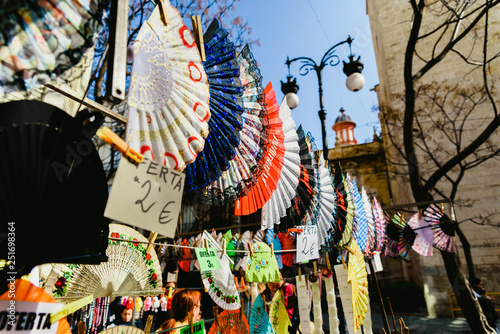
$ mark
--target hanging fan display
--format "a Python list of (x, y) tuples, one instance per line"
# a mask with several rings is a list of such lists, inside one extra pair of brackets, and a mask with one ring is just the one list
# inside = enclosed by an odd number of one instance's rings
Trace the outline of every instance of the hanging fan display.
[(432, 204), (424, 211), (423, 216), (425, 220), (430, 226), (433, 232), (433, 246), (441, 250), (452, 253), (455, 253), (455, 231), (454, 222), (445, 214), (434, 204)]
[(239, 295), (232, 272), (229, 264), (233, 262), (226, 253), (222, 254), (223, 250), (221, 246), (214, 240), (210, 234), (204, 231), (201, 240), (203, 245), (206, 238), (208, 241), (209, 247), (214, 248), (217, 252), (223, 255), (219, 257), (220, 269), (210, 271), (201, 273), (202, 280), (206, 290), (212, 299), (217, 305), (226, 310), (236, 310), (240, 308), (241, 304)]
[(170, 21), (168, 25), (163, 24), (158, 6), (153, 11), (147, 22), (143, 24), (133, 44), (134, 58), (127, 102), (129, 110), (126, 134), (127, 142), (131, 148), (162, 165), (178, 170), (182, 170), (196, 159), (197, 154), (203, 149), (208, 132), (208, 123), (210, 116), (208, 101), (210, 96), (207, 78), (196, 44), (190, 32), (184, 24), (178, 11), (168, 1), (161, 5), (165, 7)]
[(381, 206), (376, 197), (373, 197), (373, 213), (375, 224), (375, 248), (374, 250), (378, 252), (382, 252), (386, 240), (385, 231), (385, 218), (384, 213)]
[(355, 206), (351, 192), (346, 177), (342, 173), (342, 181), (344, 190), (346, 207), (346, 213), (344, 230), (342, 232), (342, 237), (338, 244), (338, 247), (342, 248), (343, 246), (348, 244), (352, 237), (352, 233), (354, 224)]
[(253, 187), (249, 189), (247, 194), (236, 200), (235, 205), (235, 215), (248, 215), (255, 212), (262, 207), (271, 197), (276, 188), (281, 175), (281, 170), (284, 163), (284, 157), (285, 151), (284, 142), (283, 123), (280, 117), (279, 111), (279, 107), (277, 103), (275, 93), (270, 82), (264, 90), (265, 101), (264, 99), (265, 106), (268, 112), (269, 122), (269, 138), (266, 151), (261, 165), (262, 171)]
[(365, 248), (366, 249), (362, 249), (366, 259), (372, 258), (372, 251), (375, 247), (375, 223), (373, 215), (372, 206), (369, 198), (364, 187), (362, 187), (362, 191), (361, 196), (364, 209), (366, 217), (367, 227), (367, 242)]
[(320, 156), (318, 167), (320, 185), (319, 208), (319, 215), (316, 222), (318, 234), (318, 242), (320, 246), (320, 252), (324, 253), (329, 251), (331, 246), (330, 239), (333, 229), (334, 218), (333, 214), (335, 211), (335, 192), (333, 186), (333, 180), (330, 168), (326, 166), (322, 156)]
[(101, 334), (144, 334), (145, 332), (139, 328), (131, 326), (116, 326), (109, 328), (98, 333)]
[(265, 307), (264, 301), (261, 295), (259, 294), (256, 299), (252, 306), (249, 325), (251, 334), (269, 334), (274, 333), (274, 331)]
[(207, 195), (209, 200), (215, 204), (220, 204), (229, 199), (247, 194), (248, 190), (253, 187), (259, 176), (262, 170), (261, 162), (268, 143), (268, 134), (269, 122), (266, 108), (263, 105), (263, 97), (262, 78), (256, 62), (247, 44), (238, 55), (237, 58), (240, 74), (240, 79), (243, 90), (243, 94), (241, 98), (244, 106), (244, 111), (241, 116), (243, 124), (243, 128), (240, 134), (240, 143), (236, 149), (235, 158), (230, 161), (228, 170), (223, 172), (221, 176), (207, 187)]
[(353, 235), (360, 248), (363, 250), (366, 248), (368, 233), (367, 220), (363, 201), (355, 180), (354, 178), (351, 178), (350, 187), (356, 209), (355, 214), (354, 220)]
[(342, 234), (344, 231), (346, 223), (347, 210), (348, 204), (346, 201), (346, 192), (343, 181), (343, 176), (341, 170), (340, 164), (336, 164), (334, 171), (334, 180), (335, 192), (336, 204), (332, 234), (332, 241), (335, 246), (342, 238)]
[[(98, 121), (89, 122), (89, 115), (83, 112), (74, 118), (54, 106), (38, 101), (17, 101), (0, 104), (0, 222), (0, 244), (8, 245), (8, 232), (16, 231), (16, 272), (21, 276), (28, 273), (37, 264), (52, 262), (100, 263), (106, 259), (105, 253), (107, 245), (108, 221), (103, 215), (108, 196), (107, 181), (99, 155), (91, 139), (98, 125)], [(6, 245), (0, 254), (0, 258), (8, 259)], [(72, 228), (68, 229), (70, 223)]]
[(305, 217), (311, 205), (314, 205), (314, 191), (316, 184), (316, 173), (313, 164), (313, 157), (312, 146), (301, 125), (296, 131), (298, 136), (299, 153), (300, 161), (300, 172), (298, 185), (295, 192), (295, 196), (291, 201), (291, 208), (287, 209), (286, 217), (280, 218), (280, 224), (274, 227), (279, 231), (284, 232), (289, 228), (300, 225), (302, 225), (302, 221)]
[(365, 262), (363, 254), (355, 239), (352, 239), (350, 246), (354, 253), (349, 253), (347, 282), (351, 285), (353, 320), (353, 331), (355, 334), (362, 324), (368, 310), (368, 301), (369, 303), (368, 294), (368, 282)]
[(419, 213), (415, 213), (408, 221), (408, 225), (412, 228), (416, 235), (412, 248), (416, 252), (421, 255), (430, 257), (433, 253), (433, 232), (429, 225), (423, 217), (420, 217)]
[(55, 264), (45, 286), (45, 291), (51, 294), (54, 298), (66, 301), (75, 300), (90, 295), (99, 298), (107, 296), (135, 296), (156, 295), (162, 293), (162, 273), (157, 255), (153, 247), (147, 252), (148, 241), (142, 234), (127, 226), (116, 224), (109, 224), (109, 237), (121, 240), (109, 239), (106, 253), (109, 260), (98, 265), (66, 264)]
[(251, 254), (247, 260), (246, 267), (246, 281), (251, 282), (265, 283), (270, 282), (280, 282), (280, 278), (278, 265), (276, 259), (269, 246), (263, 242), (257, 242), (251, 246), (250, 254)]
[(261, 218), (262, 229), (270, 228), (275, 224), (280, 224), (280, 218), (286, 216), (286, 211), (291, 205), (291, 200), (295, 195), (299, 180), (300, 170), (299, 166), (300, 162), (298, 136), (295, 127), (295, 123), (291, 115), (291, 110), (284, 99), (280, 107), (280, 117), (283, 122), (284, 144), (285, 153), (284, 154), (284, 161), (277, 187), (268, 202), (266, 202), (262, 208), (262, 220)]
[(0, 40), (0, 58), (3, 62), (0, 66), (0, 96), (11, 92), (28, 90), (48, 82), (63, 74), (79, 62), (87, 50), (93, 47), (96, 36), (103, 22), (103, 15), (107, 2), (92, 0), (83, 2), (72, 0), (62, 2), (56, 1), (32, 1), (20, 0), (18, 1), (3, 2), (0, 9), (0, 22), (2, 22), (2, 36)]
[[(281, 245), (282, 250), (292, 250), (295, 248), (294, 241), (292, 237), (289, 232), (281, 232), (283, 233), (278, 233), (278, 237)], [(284, 252), (282, 255), (282, 259), (284, 267), (285, 266), (292, 267), (293, 265), (294, 252)]]
[(281, 289), (278, 289), (274, 295), (271, 304), (269, 312), (269, 316), (273, 329), (276, 334), (283, 334), (288, 333), (288, 328), (291, 324), (289, 316), (286, 307), (284, 303), (283, 295)]
[(203, 65), (208, 77), (208, 81), (210, 89), (210, 112), (211, 116), (208, 122), (209, 132), (203, 149), (196, 158), (195, 162), (187, 166), (185, 170), (186, 177), (184, 191), (188, 192), (205, 187), (209, 183), (218, 178), (223, 172), (229, 168), (229, 161), (235, 157), (235, 150), (240, 141), (240, 131), (243, 125), (240, 115), (244, 112), (243, 102), (241, 98), (243, 91), (240, 79), (239, 67), (236, 58), (236, 51), (233, 44), (228, 40), (228, 32), (220, 27), (218, 21), (214, 19), (204, 35), (206, 59)]
[(415, 239), (415, 233), (412, 228), (408, 225), (399, 212), (393, 216), (393, 217), (389, 223), (387, 224), (385, 234), (387, 235), (387, 239), (385, 247), (385, 256), (395, 257), (399, 256), (405, 260), (409, 260), (409, 251)]
[(229, 311), (231, 310), (225, 310), (220, 313), (212, 325), (208, 334), (248, 334), (250, 331), (249, 325), (246, 316), (239, 310)]
[(311, 224), (318, 219), (319, 211), (320, 185), (319, 160), (320, 153), (316, 145), (313, 137), (309, 131), (306, 138), (306, 142), (310, 148), (311, 152), (314, 152), (314, 157), (312, 160), (313, 167), (315, 171), (315, 184), (314, 184), (312, 201), (311, 205), (309, 205), (305, 216), (301, 221), (306, 224)]

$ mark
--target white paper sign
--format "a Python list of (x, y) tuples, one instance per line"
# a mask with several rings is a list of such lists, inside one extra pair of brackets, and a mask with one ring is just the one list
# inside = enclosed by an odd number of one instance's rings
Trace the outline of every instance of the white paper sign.
[(375, 254), (373, 256), (372, 261), (375, 273), (376, 272), (384, 271), (383, 270), (383, 266), (381, 261), (380, 252), (375, 252)]
[(108, 218), (159, 233), (170, 238), (174, 237), (181, 205), (185, 177), (183, 173), (174, 170), (163, 166), (151, 160), (145, 158), (142, 163), (135, 165), (122, 157), (113, 184), (104, 214)]
[(312, 334), (310, 316), (310, 312), (311, 300), (310, 295), (307, 289), (306, 282), (307, 284), (307, 279), (305, 275), (301, 275), (299, 281), (299, 276), (296, 276), (298, 306), (299, 312), (299, 316), (302, 332), (304, 334)]
[(59, 325), (59, 321), (52, 324), (50, 322), (50, 315), (58, 311), (62, 308), (63, 304), (53, 303), (47, 303), (27, 302), (11, 300), (0, 300), (0, 314), (3, 314), (3, 319), (0, 323), (0, 332), (5, 332), (10, 331), (19, 334), (37, 333), (50, 334), (55, 334)]
[[(337, 281), (340, 293), (344, 314), (346, 321), (347, 326), (349, 333), (352, 333), (354, 321), (353, 317), (352, 294), (352, 290), (351, 285), (347, 283), (348, 271), (347, 269), (344, 269), (342, 264), (334, 266), (335, 274), (336, 272)], [(353, 334), (360, 333), (360, 330), (359, 330)]]
[(310, 260), (319, 258), (318, 245), (318, 241), (317, 226), (300, 226), (296, 227), (303, 230), (303, 232), (298, 234), (296, 240), (297, 243), (296, 258), (297, 263)]

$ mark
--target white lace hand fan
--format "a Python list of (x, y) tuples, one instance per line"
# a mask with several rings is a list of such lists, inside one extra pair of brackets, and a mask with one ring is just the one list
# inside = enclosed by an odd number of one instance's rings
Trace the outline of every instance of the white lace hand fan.
[(157, 255), (153, 248), (147, 253), (147, 238), (132, 228), (117, 224), (109, 224), (109, 237), (114, 238), (125, 239), (126, 241), (109, 239), (106, 251), (109, 260), (98, 265), (66, 264), (55, 264), (47, 279), (45, 290), (56, 299), (67, 301), (79, 299), (91, 294), (96, 298), (111, 296), (133, 296), (154, 295), (162, 293), (162, 273)]
[[(236, 310), (241, 308), (239, 293), (235, 284), (234, 278), (229, 265), (234, 263), (227, 254), (223, 254), (219, 259), (221, 269), (214, 270), (207, 272), (202, 272), (201, 275), (203, 283), (210, 296), (215, 303), (222, 308), (228, 310)], [(207, 239), (209, 246), (217, 251), (218, 255), (222, 253), (223, 249), (219, 244), (208, 232), (204, 231), (201, 240), (203, 245), (205, 239)]]
[(183, 22), (179, 12), (166, 1), (162, 4), (166, 7), (170, 22), (166, 27), (161, 20), (158, 5), (154, 10), (147, 22), (143, 24), (134, 43), (134, 59), (128, 95), (129, 114), (126, 134), (127, 142), (134, 150), (168, 167), (183, 170), (187, 164), (194, 162), (198, 153), (203, 149), (205, 140), (208, 134), (209, 106), (209, 89), (207, 76), (203, 67), (195, 41), (191, 34)]
[(333, 229), (335, 206), (335, 191), (333, 187), (333, 178), (330, 169), (325, 166), (325, 162), (322, 156), (320, 156), (318, 168), (320, 184), (319, 207), (319, 215), (316, 222), (318, 233), (318, 242), (321, 248), (320, 249), (321, 253), (326, 252), (331, 249), (330, 237), (329, 239), (330, 233), (333, 233)]

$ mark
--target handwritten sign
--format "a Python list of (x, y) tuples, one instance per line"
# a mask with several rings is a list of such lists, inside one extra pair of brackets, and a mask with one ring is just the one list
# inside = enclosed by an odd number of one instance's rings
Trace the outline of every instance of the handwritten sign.
[(185, 178), (184, 174), (163, 166), (158, 163), (148, 159), (144, 159), (141, 164), (135, 165), (122, 157), (113, 184), (104, 214), (108, 218), (159, 233), (170, 238), (174, 237), (181, 205)]
[(206, 248), (195, 248), (196, 255), (199, 263), (200, 269), (201, 272), (217, 270), (217, 269), (221, 269), (217, 253), (213, 248), (209, 248), (208, 253)]
[(191, 332), (190, 326), (185, 327), (180, 330), (181, 334), (204, 334), (204, 322), (203, 320), (199, 322), (193, 324), (193, 331)]
[(303, 229), (302, 233), (297, 234), (297, 239), (296, 261), (297, 263), (310, 260), (319, 258), (318, 245), (317, 226), (298, 226), (297, 229)]
[(36, 333), (56, 334), (59, 325), (59, 321), (51, 325), (50, 318), (51, 314), (57, 312), (62, 308), (63, 304), (53, 303), (46, 303), (28, 302), (13, 300), (0, 300), (0, 317), (2, 320), (0, 323), (0, 332), (9, 331), (21, 334)]

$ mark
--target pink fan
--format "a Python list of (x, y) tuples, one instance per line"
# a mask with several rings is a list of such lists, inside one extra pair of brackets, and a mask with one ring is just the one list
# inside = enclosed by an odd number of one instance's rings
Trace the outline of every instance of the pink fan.
[(429, 256), (429, 257), (433, 255), (433, 232), (429, 225), (423, 217), (419, 218), (419, 213), (417, 213), (412, 216), (408, 222), (408, 225), (416, 232), (416, 237), (412, 247), (414, 251), (423, 256)]
[(373, 199), (373, 213), (375, 224), (375, 251), (380, 252), (382, 251), (385, 241), (385, 220), (384, 213), (381, 206), (375, 196)]
[(368, 236), (366, 246), (363, 252), (366, 258), (371, 258), (372, 256), (371, 252), (375, 247), (375, 222), (373, 214), (372, 206), (368, 196), (363, 186), (362, 188), (362, 200), (365, 211), (367, 224), (367, 228)]
[(433, 232), (434, 239), (433, 246), (441, 250), (448, 252), (455, 253), (455, 232), (453, 222), (450, 218), (439, 209), (435, 204), (432, 204), (424, 211), (423, 216), (425, 220), (430, 226)]

